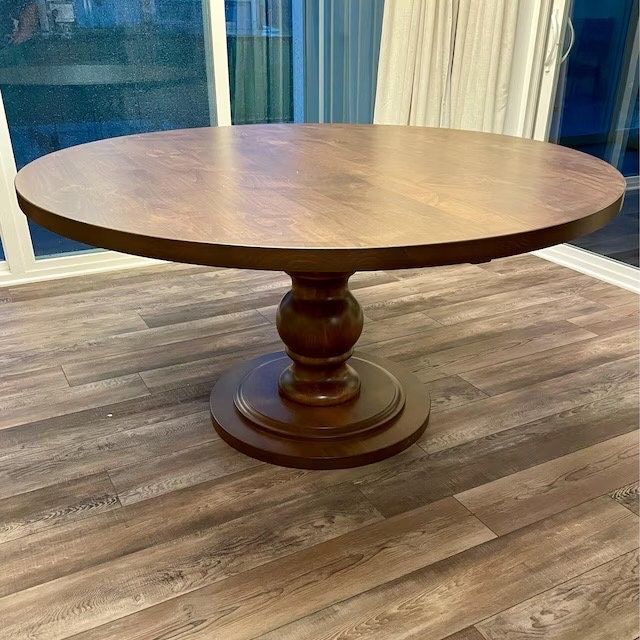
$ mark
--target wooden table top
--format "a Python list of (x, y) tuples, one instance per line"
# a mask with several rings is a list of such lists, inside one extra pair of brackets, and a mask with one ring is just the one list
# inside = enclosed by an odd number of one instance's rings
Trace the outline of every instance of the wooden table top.
[(483, 261), (560, 243), (600, 228), (620, 210), (626, 181), (613, 167), (591, 156), (556, 145), (510, 137), (446, 129), (365, 125), (249, 125), (172, 131), (115, 138), (76, 146), (40, 158), (19, 171), (15, 184), (21, 209), (33, 220), (62, 235), (97, 246), (145, 256), (206, 265), (296, 271), (350, 271), (399, 268)]

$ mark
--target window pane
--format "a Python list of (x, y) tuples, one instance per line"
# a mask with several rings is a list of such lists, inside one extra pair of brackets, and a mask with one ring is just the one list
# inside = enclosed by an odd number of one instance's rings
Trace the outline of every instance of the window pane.
[(232, 122), (238, 124), (265, 122), (288, 122), (293, 120), (292, 73), (292, 29), (291, 0), (267, 0), (260, 2), (249, 0), (226, 0), (225, 5)]
[[(571, 17), (575, 32), (575, 41), (567, 61), (563, 66), (557, 92), (551, 135), (552, 140), (598, 157), (614, 165), (629, 179), (637, 184), (639, 136), (638, 121), (638, 50), (634, 43), (637, 36), (638, 18), (638, 0), (617, 0), (611, 3), (598, 0), (574, 0), (571, 10)], [(572, 242), (577, 246), (638, 266), (638, 188), (627, 191), (623, 212), (603, 229)]]
[(309, 0), (293, 2), (289, 0), (225, 0), (225, 9), (227, 30), (232, 123), (283, 122), (354, 122), (367, 123), (372, 122), (384, 0)]
[(319, 0), (311, 0), (306, 3), (304, 56), (305, 60), (305, 92), (304, 117), (306, 122), (329, 122), (372, 123), (373, 117), (384, 0), (349, 0), (324, 2), (321, 12)]
[[(18, 169), (35, 158), (58, 149), (94, 140), (127, 134), (186, 127), (205, 126), (215, 122), (212, 104), (213, 90), (207, 74), (207, 52), (201, 0), (120, 0), (113, 2), (94, 0), (13, 0), (4, 3), (0, 24), (4, 45), (0, 50), (0, 83)], [(35, 254), (39, 257), (91, 248), (61, 237), (30, 222)]]

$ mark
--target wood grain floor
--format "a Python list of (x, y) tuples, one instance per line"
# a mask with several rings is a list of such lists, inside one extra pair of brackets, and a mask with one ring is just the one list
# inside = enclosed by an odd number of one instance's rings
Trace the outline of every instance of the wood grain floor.
[(210, 386), (229, 364), (279, 346), (274, 324), (275, 306), (289, 284), (283, 274), (166, 265), (4, 289), (0, 301), (0, 639), (118, 640), (288, 640), (524, 640), (633, 640), (638, 637), (638, 305), (634, 294), (528, 255), (482, 265), (355, 275), (351, 284), (368, 317), (360, 347), (402, 363), (416, 372), (434, 398), (431, 422), (422, 440), (399, 456), (372, 466), (340, 471), (305, 471), (268, 466), (241, 455), (220, 441), (211, 427), (207, 405)]

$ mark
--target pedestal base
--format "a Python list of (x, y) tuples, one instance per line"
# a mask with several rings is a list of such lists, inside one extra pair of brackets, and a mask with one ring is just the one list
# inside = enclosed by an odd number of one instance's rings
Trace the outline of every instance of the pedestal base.
[(292, 362), (283, 352), (262, 356), (237, 366), (223, 374), (212, 391), (210, 401), (213, 424), (220, 436), (233, 447), (250, 456), (270, 463), (299, 468), (324, 469), (346, 468), (372, 463), (396, 454), (415, 442), (426, 428), (430, 409), (429, 395), (421, 382), (412, 374), (392, 362), (356, 353), (348, 362), (361, 379), (360, 393), (354, 400), (331, 406), (314, 406), (302, 404), (285, 398), (278, 392), (278, 377)]

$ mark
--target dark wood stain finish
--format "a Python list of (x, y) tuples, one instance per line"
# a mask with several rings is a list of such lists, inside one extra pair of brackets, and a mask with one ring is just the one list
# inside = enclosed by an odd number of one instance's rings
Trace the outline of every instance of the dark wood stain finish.
[(205, 265), (301, 272), (345, 272), (483, 261), (555, 244), (599, 228), (620, 210), (626, 181), (614, 168), (595, 158), (564, 147), (517, 138), (453, 130), (412, 127), (333, 125), (254, 125), (173, 131), (116, 138), (70, 148), (42, 157), (21, 170), (15, 182), (20, 206), (32, 219), (68, 237), (130, 253)]

